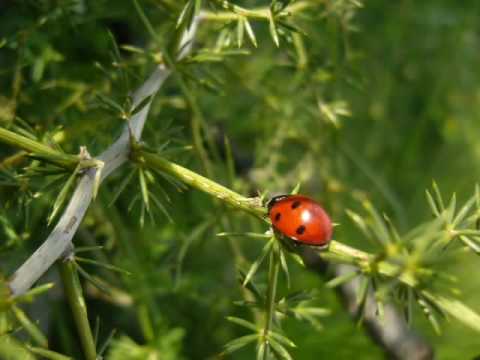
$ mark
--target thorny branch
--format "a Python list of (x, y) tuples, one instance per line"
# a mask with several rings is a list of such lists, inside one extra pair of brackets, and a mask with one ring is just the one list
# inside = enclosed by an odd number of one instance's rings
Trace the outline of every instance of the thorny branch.
[[(56, 226), (46, 240), (14, 274), (10, 279), (9, 285), (13, 295), (19, 295), (25, 293), (54, 263), (58, 259), (71, 249), (72, 239), (78, 228), (92, 200), (97, 172), (101, 171), (100, 180), (102, 181), (127, 161), (130, 153), (130, 133), (139, 141), (150, 108), (151, 100), (142, 109), (132, 117), (120, 136), (112, 145), (95, 159), (104, 163), (103, 169), (92, 167), (84, 171), (68, 204)], [(397, 358), (405, 358), (428, 359), (432, 356), (432, 351), (429, 345), (407, 328), (396, 310), (392, 308), (391, 314), (393, 318), (392, 323), (388, 318), (383, 325), (371, 314), (366, 316), (366, 323), (372, 335), (388, 353)], [(170, 70), (164, 65), (159, 65), (153, 73), (133, 95), (133, 100), (134, 107), (156, 93), (170, 74)], [(182, 53), (178, 57), (183, 57), (190, 51), (191, 45), (200, 17), (194, 21), (192, 28), (184, 34), (181, 44)], [(324, 273), (325, 263), (312, 253), (307, 253), (302, 256), (309, 268), (320, 274)], [(351, 307), (350, 300), (356, 298), (355, 283), (351, 289), (342, 288), (341, 292), (346, 300), (346, 305), (355, 316), (356, 310)], [(413, 346), (409, 348), (399, 346), (399, 342)], [(421, 352), (416, 356), (411, 352), (416, 350)], [(392, 326), (393, 331), (387, 331), (387, 326)], [(403, 349), (400, 353), (397, 349)]]
[[(46, 240), (30, 257), (25, 263), (20, 266), (10, 279), (9, 286), (13, 295), (19, 295), (25, 293), (68, 249), (77, 230), (93, 198), (96, 176), (98, 171), (102, 171), (100, 181), (102, 181), (128, 160), (130, 149), (130, 131), (137, 141), (139, 140), (149, 111), (152, 99), (170, 74), (170, 70), (162, 63), (133, 95), (133, 106), (137, 106), (150, 96), (150, 101), (139, 112), (132, 116), (119, 138), (110, 147), (96, 158), (104, 163), (103, 169), (93, 167), (86, 170), (81, 177), (67, 207), (55, 227)], [(190, 29), (184, 33), (180, 46), (182, 50), (178, 58), (185, 56), (190, 50), (199, 20), (197, 17)]]

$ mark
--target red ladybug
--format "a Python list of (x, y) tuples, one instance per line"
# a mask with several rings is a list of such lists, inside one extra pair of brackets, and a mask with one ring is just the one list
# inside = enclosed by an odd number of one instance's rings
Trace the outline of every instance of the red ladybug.
[(326, 247), (331, 239), (333, 226), (329, 217), (323, 208), (315, 201), (305, 196), (299, 195), (283, 195), (272, 198), (268, 203), (268, 214), (274, 230), (295, 241), (295, 244), (304, 244), (312, 246)]

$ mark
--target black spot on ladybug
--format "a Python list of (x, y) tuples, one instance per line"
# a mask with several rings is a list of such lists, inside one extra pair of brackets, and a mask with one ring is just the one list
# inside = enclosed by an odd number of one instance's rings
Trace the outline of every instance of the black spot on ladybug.
[(305, 232), (306, 228), (304, 225), (299, 226), (296, 230), (296, 232), (298, 235), (302, 235)]
[(281, 213), (277, 213), (275, 216), (275, 221), (279, 221), (281, 217)]
[(301, 205), (301, 202), (297, 200), (298, 201), (294, 201), (291, 206), (292, 209), (295, 209)]

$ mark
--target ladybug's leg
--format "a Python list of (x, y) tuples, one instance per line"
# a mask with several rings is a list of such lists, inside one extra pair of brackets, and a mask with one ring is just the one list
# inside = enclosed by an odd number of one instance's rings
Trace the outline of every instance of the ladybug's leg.
[(287, 237), (283, 234), (281, 232), (277, 231), (273, 228), (272, 228), (276, 237), (280, 242), (284, 248), (285, 248), (290, 252), (297, 252), (298, 246), (297, 241), (295, 241)]

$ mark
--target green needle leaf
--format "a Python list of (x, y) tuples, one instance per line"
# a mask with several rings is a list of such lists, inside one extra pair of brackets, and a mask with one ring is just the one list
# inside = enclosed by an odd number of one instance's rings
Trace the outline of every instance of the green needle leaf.
[(264, 360), (267, 352), (267, 345), (264, 343), (266, 342), (260, 342), (257, 348), (257, 353), (256, 360)]
[(363, 310), (363, 307), (365, 303), (368, 293), (368, 292), (370, 281), (368, 277), (363, 277), (360, 284), (357, 295), (356, 303), (360, 310)]
[(48, 341), (45, 335), (41, 331), (35, 323), (33, 323), (21, 309), (14, 305), (12, 306), (12, 310), (16, 318), (21, 325), (30, 336), (39, 346), (44, 347), (48, 347)]
[(432, 308), (429, 306), (428, 302), (421, 298), (420, 297), (417, 301), (421, 308), (422, 308), (423, 312), (426, 317), (430, 322), (437, 335), (441, 335), (441, 327), (436, 318)]
[(280, 261), (281, 267), (286, 277), (287, 283), (287, 288), (290, 288), (290, 276), (288, 268), (288, 265), (286, 260), (285, 253), (283, 250), (283, 248), (280, 248), (278, 249), (280, 257)]
[(198, 16), (200, 13), (202, 5), (202, 0), (195, 0), (194, 13), (195, 16)]
[(432, 186), (434, 193), (436, 199), (435, 199), (438, 205), (438, 209), (442, 212), (445, 210), (445, 206), (438, 186), (436, 182), (434, 181), (433, 180)]
[(149, 202), (149, 193), (148, 188), (145, 177), (143, 169), (139, 168), (139, 179), (142, 196), (145, 207), (148, 212), (150, 211)]
[(348, 209), (347, 208), (346, 213), (348, 216), (368, 239), (373, 240), (373, 236), (368, 225), (362, 216)]
[(244, 18), (244, 25), (248, 36), (250, 40), (254, 47), (257, 47), (257, 41), (253, 30), (249, 21), (248, 22), (248, 18)]
[(274, 352), (278, 359), (289, 360), (293, 360), (292, 356), (289, 353), (284, 346), (275, 340), (274, 338), (270, 337), (269, 340), (269, 345), (270, 345), (273, 352)]
[(445, 297), (439, 295), (435, 295), (425, 291), (422, 291), (422, 295), (433, 303), (446, 313), (450, 315), (463, 323), (467, 326), (475, 330), (480, 332), (480, 315), (458, 300)]
[(52, 211), (48, 218), (47, 223), (49, 225), (50, 225), (57, 215), (66, 201), (68, 193), (73, 185), (75, 179), (78, 172), (80, 168), (79, 164), (70, 176), (57, 197), (53, 206)]
[(151, 193), (150, 192), (150, 196), (153, 202), (158, 208), (166, 217), (169, 221), (169, 222), (174, 223), (174, 221), (170, 215), (167, 209), (158, 198), (155, 194)]
[(279, 38), (275, 22), (272, 12), (270, 10), (269, 17), (269, 30), (273, 41), (278, 48), (280, 44), (279, 39)]
[(90, 259), (81, 257), (75, 256), (75, 260), (79, 262), (82, 262), (88, 264), (99, 266), (109, 270), (127, 275), (131, 275), (131, 273), (125, 270), (110, 264), (102, 263), (95, 260)]
[(48, 283), (36, 287), (23, 294), (16, 296), (13, 298), (16, 303), (23, 302), (32, 302), (35, 297), (40, 295), (46, 292), (52, 288), (54, 287), (54, 283)]
[(239, 17), (238, 21), (237, 22), (237, 44), (238, 48), (241, 48), (243, 44), (245, 29), (245, 21), (243, 17)]
[(350, 281), (360, 274), (356, 271), (352, 272), (350, 272), (339, 276), (327, 282), (326, 285), (329, 288), (334, 288), (343, 284)]
[(468, 200), (465, 204), (458, 212), (451, 224), (452, 227), (455, 228), (461, 223), (464, 221), (467, 215), (476, 203), (476, 194)]
[(436, 203), (431, 194), (428, 190), (426, 190), (426, 194), (427, 200), (429, 204), (433, 214), (438, 217), (440, 214), (439, 210)]
[(277, 341), (281, 343), (286, 346), (288, 346), (294, 348), (296, 347), (295, 343), (289, 339), (285, 336), (279, 333), (272, 331), (270, 331), (268, 335), (268, 336), (273, 338)]
[(176, 27), (177, 29), (181, 27), (184, 23), (188, 23), (190, 20), (193, 14), (193, 1), (189, 0), (184, 7), (181, 12), (177, 21)]
[(86, 271), (77, 263), (75, 262), (74, 264), (79, 274), (96, 287), (100, 290), (107, 294), (110, 294), (110, 292), (108, 288), (107, 288), (97, 280), (93, 277)]
[(368, 212), (373, 220), (373, 225), (369, 228), (376, 234), (375, 239), (381, 243), (384, 246), (391, 242), (391, 237), (387, 228), (384, 221), (375, 208), (369, 201), (364, 201), (363, 204), (365, 208)]
[(133, 176), (137, 169), (133, 168), (130, 172), (122, 181), (115, 191), (111, 201), (110, 202), (108, 206), (109, 207), (114, 204), (120, 195), (124, 190), (128, 184), (131, 180)]
[(116, 332), (116, 329), (112, 329), (106, 339), (103, 343), (99, 348), (98, 353), (97, 353), (99, 357), (101, 357), (107, 348), (110, 343), (111, 343)]
[(238, 232), (222, 232), (217, 234), (216, 235), (216, 236), (221, 237), (239, 237), (258, 238), (262, 239), (271, 238), (271, 234), (266, 234), (250, 232), (246, 232), (242, 233)]
[(301, 186), (301, 182), (298, 182), (295, 186), (293, 190), (292, 188), (291, 194), (294, 195), (298, 194), (300, 190)]
[(231, 341), (224, 345), (225, 349), (226, 350), (222, 353), (227, 354), (232, 353), (249, 344), (255, 341), (259, 338), (259, 334), (250, 334), (252, 335), (248, 335), (240, 337)]
[(478, 255), (480, 255), (480, 245), (474, 241), (469, 238), (470, 237), (465, 236), (461, 235), (463, 236), (460, 236), (460, 239), (464, 244)]
[(75, 247), (74, 252), (76, 254), (84, 252), (96, 251), (100, 251), (100, 250), (104, 249), (104, 246), (85, 246), (81, 247)]
[(245, 286), (251, 279), (258, 269), (261, 264), (272, 249), (275, 240), (272, 238), (264, 247), (262, 250), (261, 254), (257, 259), (251, 266), (248, 272), (242, 285)]
[(123, 113), (124, 110), (122, 106), (115, 101), (108, 97), (102, 94), (98, 93), (97, 95), (96, 93), (96, 97), (99, 102), (104, 105), (104, 107), (108, 109), (115, 110), (119, 113)]
[(255, 324), (240, 318), (236, 317), (227, 317), (226, 319), (231, 322), (246, 328), (251, 330), (255, 332), (258, 332), (258, 329), (256, 325)]
[(138, 113), (146, 107), (150, 102), (152, 99), (153, 95), (154, 94), (150, 95), (141, 100), (138, 104), (133, 107), (129, 115), (132, 116)]
[(27, 346), (28, 350), (34, 354), (39, 356), (45, 359), (52, 360), (72, 360), (72, 358), (56, 352), (47, 349), (31, 346)]

